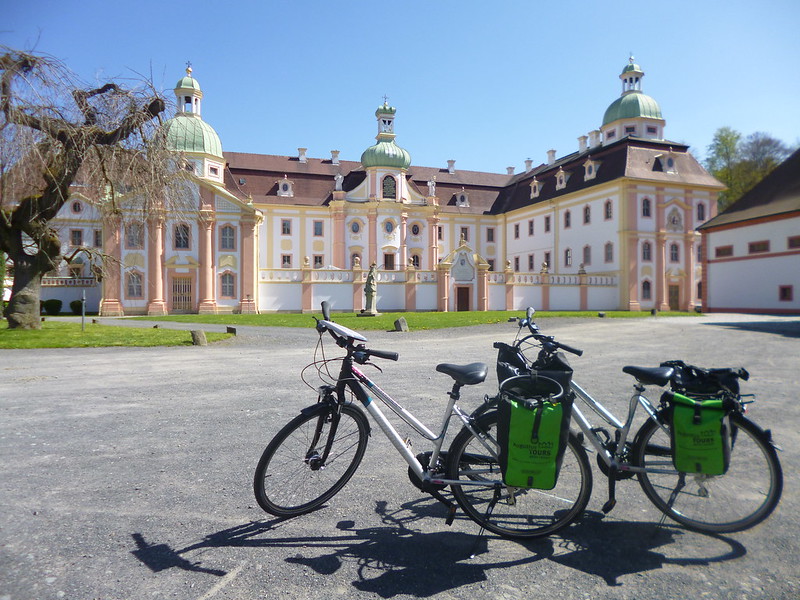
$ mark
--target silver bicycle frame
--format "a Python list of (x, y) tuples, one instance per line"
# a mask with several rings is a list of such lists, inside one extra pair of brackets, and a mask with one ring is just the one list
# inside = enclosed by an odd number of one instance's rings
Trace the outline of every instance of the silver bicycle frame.
[[(624, 424), (620, 421), (576, 382), (572, 380), (570, 387), (580, 399), (609, 425), (620, 432), (616, 452), (613, 456), (604, 447), (593, 427), (577, 405), (573, 406), (572, 417), (606, 465), (611, 465), (617, 456), (620, 456), (625, 447), (633, 422), (637, 408), (640, 404), (651, 418), (655, 418), (657, 410), (649, 400), (642, 394), (643, 388), (637, 384), (629, 402), (628, 414)], [(617, 466), (620, 471), (645, 472), (645, 468), (637, 467), (621, 461)]]
[[(450, 394), (439, 434), (433, 432), (356, 367), (352, 365), (352, 371), (364, 391), (368, 401), (362, 404), (412, 470), (421, 480), (444, 485), (475, 485), (490, 487), (495, 483), (489, 483), (433, 478), (426, 472), (406, 441), (400, 435), (370, 395), (371, 393), (418, 433), (434, 445), (429, 464), (436, 464), (441, 454), (441, 450), (452, 415), (458, 416), (464, 425), (480, 440), (480, 436), (471, 426), (469, 416), (456, 404), (456, 399)], [(483, 442), (487, 449), (494, 455), (495, 451)]]

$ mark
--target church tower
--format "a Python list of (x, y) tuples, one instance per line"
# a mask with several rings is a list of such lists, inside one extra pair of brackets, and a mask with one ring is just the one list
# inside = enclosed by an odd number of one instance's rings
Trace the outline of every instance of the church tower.
[(662, 116), (659, 104), (651, 97), (642, 92), (642, 80), (644, 76), (644, 72), (631, 56), (619, 77), (622, 83), (622, 89), (621, 96), (614, 101), (607, 109), (604, 115), (601, 131), (603, 135), (603, 145), (607, 145), (628, 136), (650, 139), (665, 139), (663, 134), (665, 122)]

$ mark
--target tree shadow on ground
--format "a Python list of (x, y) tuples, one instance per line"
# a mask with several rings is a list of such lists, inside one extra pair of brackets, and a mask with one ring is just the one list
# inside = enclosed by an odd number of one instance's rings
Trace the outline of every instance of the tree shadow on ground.
[(705, 323), (704, 326), (709, 326), (772, 334), (790, 338), (800, 338), (800, 318), (795, 320), (775, 321), (747, 322), (721, 322)]
[[(384, 525), (357, 529), (355, 521), (343, 520), (336, 524), (340, 534), (331, 536), (277, 536), (288, 523), (282, 519), (246, 523), (209, 534), (199, 541), (180, 549), (171, 549), (167, 544), (148, 544), (140, 533), (132, 534), (138, 548), (131, 553), (154, 572), (175, 568), (220, 576), (226, 571), (202, 567), (183, 556), (212, 548), (236, 547), (286, 549), (284, 562), (303, 566), (323, 575), (335, 574), (345, 563), (356, 564), (357, 579), (351, 583), (354, 588), (388, 598), (398, 595), (430, 597), (445, 591), (488, 580), (487, 573), (493, 569), (525, 565), (547, 560), (603, 579), (608, 586), (617, 586), (621, 577), (662, 568), (666, 564), (707, 564), (735, 559), (745, 555), (746, 551), (742, 544), (724, 536), (695, 534), (679, 528), (651, 523), (610, 521), (597, 512), (587, 512), (579, 522), (548, 538), (517, 543), (530, 552), (522, 558), (505, 559), (506, 551), (489, 549), (488, 539), (482, 535), (449, 530), (424, 533), (413, 528), (413, 523), (427, 517), (441, 517), (441, 506), (425, 498), (402, 504), (397, 510), (390, 510), (386, 501), (376, 501), (375, 511)], [(705, 540), (711, 538), (724, 546), (724, 551), (713, 556), (692, 556), (673, 558), (655, 550), (674, 543), (683, 535), (699, 535)]]

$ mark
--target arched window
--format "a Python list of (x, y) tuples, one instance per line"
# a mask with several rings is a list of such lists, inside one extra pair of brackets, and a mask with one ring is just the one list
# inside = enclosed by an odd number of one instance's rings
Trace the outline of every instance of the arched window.
[(614, 258), (613, 243), (607, 242), (604, 247), (605, 263), (609, 263), (613, 262)]
[(588, 225), (591, 221), (591, 208), (588, 204), (584, 207), (583, 214), (583, 223)]
[(642, 213), (641, 213), (643, 217), (650, 217), (651, 215), (651, 200), (648, 198), (644, 198), (642, 201)]
[(606, 220), (612, 219), (613, 217), (613, 204), (611, 200), (607, 200), (605, 203), (604, 208), (604, 215)]
[(572, 266), (572, 252), (570, 248), (566, 248), (564, 252), (564, 263), (565, 267), (568, 267)]
[(220, 230), (220, 250), (236, 250), (236, 243), (235, 228), (230, 225), (224, 225)]
[(233, 273), (225, 271), (220, 277), (220, 296), (226, 298), (236, 298), (235, 287), (235, 276)]
[(679, 246), (677, 243), (672, 243), (669, 250), (670, 254), (670, 262), (679, 262), (680, 259)]
[(125, 247), (128, 249), (142, 249), (144, 241), (143, 230), (143, 225), (139, 222), (133, 222), (127, 224), (125, 227)]
[(420, 269), (420, 265), (421, 263), (419, 254), (412, 254), (411, 257), (411, 265), (416, 269)]
[(583, 263), (585, 266), (591, 264), (591, 246), (586, 245), (588, 246), (584, 246), (583, 251)]
[(382, 182), (382, 197), (385, 199), (397, 199), (396, 182), (394, 177), (387, 175)]
[(564, 214), (564, 228), (570, 228), (571, 226), (571, 213), (568, 209)]
[(701, 203), (697, 205), (696, 209), (697, 217), (697, 221), (705, 221), (706, 217), (706, 214), (705, 205)]
[(652, 246), (650, 242), (644, 242), (642, 245), (642, 261), (648, 262), (652, 261)]
[(175, 249), (182, 249), (186, 250), (190, 249), (190, 227), (186, 224), (176, 224), (174, 231), (174, 239)]
[(353, 253), (351, 256), (351, 268), (353, 268), (357, 265), (360, 266), (361, 264), (361, 257), (359, 253)]
[(129, 298), (143, 298), (143, 287), (142, 283), (143, 279), (141, 273), (137, 271), (128, 271), (125, 276), (126, 282), (126, 296)]
[(652, 298), (651, 282), (647, 280), (642, 282), (642, 286), (641, 295), (643, 300), (651, 300)]

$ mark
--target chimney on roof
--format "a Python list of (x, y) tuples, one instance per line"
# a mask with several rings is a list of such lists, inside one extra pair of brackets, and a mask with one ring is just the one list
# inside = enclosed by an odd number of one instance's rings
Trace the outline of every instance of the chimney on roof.
[(593, 148), (600, 145), (600, 130), (594, 130), (589, 133), (589, 146)]
[(448, 166), (447, 168), (449, 173), (451, 173), (451, 174), (455, 172), (455, 168), (454, 166), (456, 161), (452, 159), (448, 160), (447, 161)]
[(507, 168), (507, 174), (510, 175), (514, 175), (515, 168), (514, 166), (510, 166), (508, 167)]
[(547, 164), (551, 165), (554, 164), (555, 160), (556, 151), (555, 149), (551, 149), (547, 151)]
[(529, 158), (525, 160), (525, 172), (527, 173), (531, 171), (532, 170), (532, 166), (533, 160)]
[(339, 157), (340, 151), (338, 150), (331, 150), (331, 160), (332, 164), (337, 165), (339, 164)]
[(303, 163), (307, 163), (308, 161), (306, 154), (307, 150), (307, 148), (301, 147), (299, 148), (298, 149), (298, 154), (299, 162)]
[(579, 152), (583, 152), (587, 150), (587, 143), (588, 137), (584, 135), (585, 136), (580, 136), (578, 137), (579, 147)]

